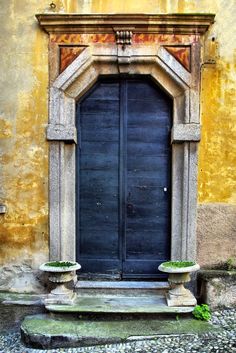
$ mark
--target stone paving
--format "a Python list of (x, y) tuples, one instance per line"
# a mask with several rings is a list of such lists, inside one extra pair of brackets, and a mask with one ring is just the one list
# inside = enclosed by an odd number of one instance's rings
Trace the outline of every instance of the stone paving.
[(170, 335), (162, 335), (155, 339), (146, 340), (142, 340), (134, 342), (130, 342), (123, 344), (117, 344), (101, 346), (75, 348), (44, 350), (26, 348), (21, 342), (19, 332), (10, 332), (0, 335), (0, 353), (6, 353), (10, 352), (19, 353), (41, 353), (45, 352), (50, 353), (58, 353), (63, 352), (72, 353), (76, 352), (107, 353), (185, 353), (232, 353), (236, 352), (236, 309), (226, 309), (213, 312), (211, 323), (215, 326), (222, 329), (218, 332), (213, 332), (200, 334)]

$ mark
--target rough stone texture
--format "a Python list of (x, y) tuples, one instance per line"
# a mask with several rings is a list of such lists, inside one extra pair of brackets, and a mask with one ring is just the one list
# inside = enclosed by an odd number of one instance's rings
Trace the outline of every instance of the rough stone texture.
[(191, 313), (193, 310), (192, 303), (187, 306), (174, 306), (170, 307), (166, 305), (166, 300), (164, 295), (148, 295), (145, 297), (140, 297), (133, 291), (133, 297), (129, 296), (122, 295), (116, 295), (85, 296), (80, 297), (79, 294), (73, 305), (46, 305), (46, 309), (51, 312), (58, 313), (86, 313), (89, 315), (94, 315), (99, 313), (105, 315), (109, 313), (112, 314), (121, 314), (125, 315), (134, 314), (134, 315), (138, 314), (184, 314)]
[(8, 291), (22, 293), (41, 293), (45, 292), (45, 275), (40, 271), (33, 269), (27, 262), (22, 264), (17, 264), (7, 265), (0, 268), (0, 291)]
[(202, 322), (191, 319), (184, 319), (179, 321), (177, 326), (176, 320), (147, 320), (141, 319), (131, 320), (84, 320), (72, 318), (53, 318), (48, 315), (37, 315), (26, 317), (21, 326), (21, 334), (23, 339), (26, 344), (34, 347), (45, 348), (69, 347), (95, 345), (135, 340), (139, 340), (140, 333), (143, 339), (153, 337), (163, 334), (191, 334), (205, 332), (213, 332), (217, 329), (207, 322)]
[(200, 141), (200, 124), (177, 124), (179, 125), (174, 124), (172, 128), (171, 136), (172, 142), (194, 141), (196, 141), (196, 142)]
[[(19, 327), (25, 316), (30, 315), (45, 313), (45, 310), (43, 306), (39, 304), (35, 303), (34, 305), (26, 305), (28, 304), (20, 305), (12, 305), (8, 304), (6, 305), (0, 304), (1, 317), (0, 324), (0, 333), (7, 332), (9, 333), (10, 331), (15, 330), (19, 333)], [(2, 347), (0, 347), (0, 352), (2, 353), (6, 353), (10, 352), (6, 349), (7, 350), (1, 350)], [(22, 349), (21, 353), (24, 351)]]
[(200, 300), (209, 305), (213, 308), (224, 307), (236, 307), (236, 271), (212, 270), (207, 270), (205, 271), (201, 271), (198, 276), (200, 287)]
[(77, 142), (77, 132), (75, 127), (73, 126), (55, 125), (49, 124), (47, 128), (47, 139), (52, 141), (57, 140), (62, 141)]
[(222, 262), (226, 262), (230, 258), (236, 257), (236, 205), (218, 204), (198, 204), (197, 231), (197, 248), (198, 250), (197, 261), (201, 266), (212, 265)]

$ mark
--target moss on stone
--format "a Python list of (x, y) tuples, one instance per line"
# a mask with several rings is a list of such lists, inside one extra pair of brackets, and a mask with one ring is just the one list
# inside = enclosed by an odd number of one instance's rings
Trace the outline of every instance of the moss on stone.
[(207, 280), (215, 278), (227, 278), (227, 277), (233, 280), (235, 280), (236, 278), (236, 270), (231, 271), (223, 270), (212, 270), (206, 269), (204, 270), (200, 270), (198, 273), (198, 278), (203, 280)]
[(55, 267), (59, 268), (57, 267), (70, 267), (76, 265), (76, 263), (74, 263), (66, 261), (67, 262), (61, 261), (52, 261), (54, 262), (50, 262), (43, 264), (46, 266)]
[(170, 262), (166, 262), (162, 263), (162, 266), (168, 268), (183, 268), (192, 266), (196, 265), (196, 263), (191, 261), (168, 261)]
[(212, 325), (206, 322), (199, 321), (192, 319), (166, 320), (160, 320), (156, 319), (148, 320), (140, 319), (142, 320), (134, 319), (130, 320), (126, 319), (120, 320), (85, 320), (74, 318), (54, 319), (47, 315), (34, 315), (36, 316), (26, 317), (22, 324), (22, 329), (30, 335), (47, 335), (56, 336), (61, 335), (65, 336), (69, 335), (73, 335), (85, 338), (87, 337), (104, 338), (108, 338), (106, 339), (117, 337), (122, 340), (124, 340), (131, 336), (148, 336), (164, 334), (199, 334), (211, 331), (216, 330)]
[(5, 292), (0, 292), (0, 303), (7, 301), (11, 301), (13, 305), (15, 301), (16, 303), (21, 301), (22, 303), (27, 302), (25, 303), (37, 301), (41, 299), (39, 295), (31, 293), (23, 293)]
[(164, 298), (157, 299), (158, 297), (153, 298), (149, 298), (123, 297), (116, 297), (110, 298), (106, 296), (94, 297), (93, 296), (87, 297), (80, 297), (78, 296), (73, 305), (54, 305), (52, 304), (45, 307), (51, 312), (81, 313), (85, 312), (104, 313), (158, 313), (175, 313), (177, 314), (181, 312), (192, 312), (193, 308), (191, 307), (169, 307), (163, 304)]

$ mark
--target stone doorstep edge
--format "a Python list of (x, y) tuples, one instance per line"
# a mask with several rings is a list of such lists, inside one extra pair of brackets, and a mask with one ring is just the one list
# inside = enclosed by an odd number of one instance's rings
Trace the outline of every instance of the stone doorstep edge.
[(89, 306), (83, 307), (79, 305), (74, 305), (70, 306), (64, 305), (57, 304), (53, 305), (47, 305), (46, 308), (49, 312), (56, 314), (66, 314), (64, 313), (71, 314), (101, 314), (99, 315), (106, 314), (111, 315), (115, 314), (126, 315), (146, 315), (150, 314), (155, 315), (159, 314), (160, 315), (164, 315), (191, 314), (194, 309), (194, 306), (169, 306), (167, 305), (163, 306), (157, 305), (153, 305), (148, 308), (143, 307), (142, 309), (138, 309), (135, 307), (126, 307), (122, 309), (112, 308), (112, 307), (108, 309), (103, 306), (96, 308), (97, 307), (90, 308)]
[(20, 330), (21, 332), (21, 336), (22, 340), (27, 347), (42, 349), (68, 348), (88, 346), (108, 344), (117, 343), (121, 343), (125, 341), (119, 337), (115, 338), (115, 337), (108, 339), (109, 338), (86, 337), (86, 338), (70, 335), (69, 334), (63, 335), (34, 334), (30, 333), (25, 329), (22, 326)]
[(168, 337), (168, 338), (181, 336), (182, 337), (193, 337), (196, 335), (191, 333), (169, 334), (159, 334), (143, 336), (130, 336), (126, 338), (118, 337), (93, 337), (80, 337), (76, 335), (71, 335), (67, 334), (63, 335), (54, 335), (29, 333), (28, 330), (21, 327), (21, 337), (23, 341), (27, 347), (31, 347), (45, 349), (63, 348), (84, 347), (100, 345), (111, 344), (116, 344), (128, 342), (142, 341)]
[[(46, 349), (74, 347), (92, 346), (108, 344), (116, 344), (134, 341), (149, 340), (162, 337), (195, 336), (204, 332), (209, 332), (217, 330), (211, 323), (203, 322), (197, 320), (191, 319), (176, 321), (175, 319), (167, 320), (163, 320), (155, 319), (150, 321), (146, 319), (141, 320), (118, 320), (114, 326), (114, 320), (108, 320), (107, 323), (102, 320), (88, 320), (86, 319), (81, 321), (82, 325), (79, 331), (73, 329), (73, 325), (78, 321), (65, 321), (59, 318), (57, 321), (46, 314), (28, 315), (21, 324), (21, 336), (23, 341), (27, 346)], [(54, 322), (53, 326), (47, 324), (48, 319)], [(145, 326), (145, 334), (139, 335), (139, 334)], [(61, 320), (67, 325), (65, 327), (60, 325)], [(58, 322), (60, 326), (54, 326)], [(133, 321), (133, 327), (130, 326)]]

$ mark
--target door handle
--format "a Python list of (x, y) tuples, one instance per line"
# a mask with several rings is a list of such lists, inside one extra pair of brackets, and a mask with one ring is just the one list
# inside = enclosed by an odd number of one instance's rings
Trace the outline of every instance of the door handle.
[(134, 205), (131, 203), (127, 203), (126, 207), (127, 209), (127, 215), (132, 216), (134, 216), (136, 212), (135, 211)]
[(134, 208), (133, 204), (129, 203), (127, 205), (127, 210), (132, 212), (134, 209)]

